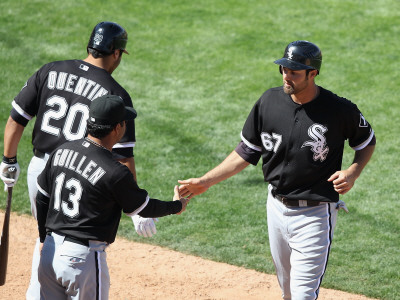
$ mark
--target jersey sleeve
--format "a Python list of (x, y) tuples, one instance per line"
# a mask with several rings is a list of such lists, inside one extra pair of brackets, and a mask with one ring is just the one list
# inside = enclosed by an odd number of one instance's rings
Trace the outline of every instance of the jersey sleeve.
[(44, 242), (46, 234), (46, 228), (45, 226), (49, 207), (50, 197), (50, 186), (49, 184), (50, 180), (49, 178), (51, 157), (47, 162), (46, 166), (40, 175), (38, 176), (37, 181), (38, 192), (36, 197), (37, 217), (40, 242)]
[(260, 117), (261, 119), (260, 111), (260, 107), (261, 99), (256, 102), (246, 120), (241, 133), (241, 137), (244, 144), (249, 148), (253, 150), (261, 153), (262, 149), (260, 134)]
[(37, 102), (38, 94), (38, 86), (40, 86), (41, 75), (43, 67), (36, 72), (29, 78), (13, 101), (12, 106), (11, 117), (18, 123), (24, 126), (35, 116), (36, 116), (39, 108), (39, 103)]
[(113, 188), (115, 192), (115, 198), (116, 200), (122, 208), (124, 213), (128, 216), (133, 216), (138, 214), (144, 217), (162, 217), (167, 215), (174, 214), (181, 211), (182, 205), (180, 201), (163, 201), (150, 198), (146, 190), (139, 188), (128, 168), (122, 165), (118, 173), (119, 178)]
[(374, 131), (369, 123), (362, 114), (359, 110), (355, 104), (352, 104), (351, 109), (347, 110), (349, 111), (348, 120), (346, 128), (346, 132), (345, 134), (348, 139), (350, 147), (357, 151), (362, 149), (369, 145), (374, 138)]
[(149, 200), (148, 194), (146, 190), (139, 188), (130, 171), (127, 167), (122, 164), (115, 169), (113, 176), (114, 180), (111, 181), (109, 187), (114, 195), (114, 197), (122, 209), (125, 214), (137, 214), (145, 207)]

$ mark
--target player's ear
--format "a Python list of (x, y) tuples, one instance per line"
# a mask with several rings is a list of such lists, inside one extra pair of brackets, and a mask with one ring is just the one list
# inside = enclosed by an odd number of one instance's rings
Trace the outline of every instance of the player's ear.
[(318, 70), (314, 69), (310, 71), (309, 74), (309, 79), (314, 79), (318, 74)]
[(114, 59), (119, 59), (122, 55), (123, 51), (118, 49), (114, 50), (114, 51), (112, 55), (114, 56)]
[(114, 130), (119, 131), (124, 129), (125, 125), (125, 121), (123, 121), (119, 123), (114, 127)]

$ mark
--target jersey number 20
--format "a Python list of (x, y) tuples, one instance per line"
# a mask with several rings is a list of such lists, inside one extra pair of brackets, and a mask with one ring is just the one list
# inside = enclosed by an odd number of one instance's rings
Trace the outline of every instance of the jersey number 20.
[[(54, 95), (47, 100), (46, 104), (51, 107), (58, 106), (58, 110), (54, 109), (50, 109), (44, 113), (41, 127), (42, 131), (46, 132), (55, 136), (59, 136), (61, 129), (51, 125), (50, 124), (51, 119), (58, 120), (62, 119), (66, 117), (64, 125), (62, 131), (64, 135), (66, 140), (70, 141), (79, 139), (84, 137), (86, 129), (86, 122), (88, 118), (89, 114), (89, 109), (87, 105), (80, 103), (74, 103), (68, 110), (68, 104), (65, 98), (58, 96)], [(73, 127), (75, 122), (79, 122), (77, 129), (73, 133)], [(81, 116), (80, 120), (77, 120), (77, 117)]]

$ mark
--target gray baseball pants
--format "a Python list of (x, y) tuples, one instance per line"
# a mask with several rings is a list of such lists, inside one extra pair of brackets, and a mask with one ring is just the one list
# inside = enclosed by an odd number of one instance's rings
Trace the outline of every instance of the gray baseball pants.
[(278, 279), (282, 292), (283, 299), (300, 300), (312, 300), (317, 299), (322, 279), (326, 269), (334, 230), (336, 223), (338, 210), (336, 208), (336, 203), (322, 203), (318, 206), (306, 207), (287, 207), (281, 202), (272, 196), (270, 185), (267, 202), (267, 213), (270, 248)]

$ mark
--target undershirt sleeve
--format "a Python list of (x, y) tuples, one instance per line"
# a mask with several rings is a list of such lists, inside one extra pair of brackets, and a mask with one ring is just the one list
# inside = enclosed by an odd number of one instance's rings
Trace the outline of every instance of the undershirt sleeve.
[(38, 228), (39, 232), (40, 242), (43, 243), (45, 239), (46, 235), (46, 229), (45, 225), (47, 216), (47, 214), (49, 207), (49, 198), (44, 195), (39, 191), (38, 192), (36, 198), (37, 214)]
[(369, 146), (377, 145), (376, 144), (376, 139), (375, 134), (368, 145)]
[(147, 218), (152, 218), (161, 217), (169, 215), (179, 213), (182, 209), (182, 203), (179, 201), (163, 201), (156, 199), (154, 199), (150, 198), (148, 203), (144, 209), (140, 212), (139, 213), (140, 216)]
[(242, 141), (241, 140), (235, 149), (235, 150), (238, 154), (240, 156), (246, 161), (253, 165), (257, 165), (258, 162), (261, 156), (261, 152), (255, 150), (249, 147)]
[(11, 118), (16, 122), (21, 125), (25, 127), (26, 127), (29, 121), (30, 120), (28, 120), (22, 116), (13, 108), (10, 113)]

